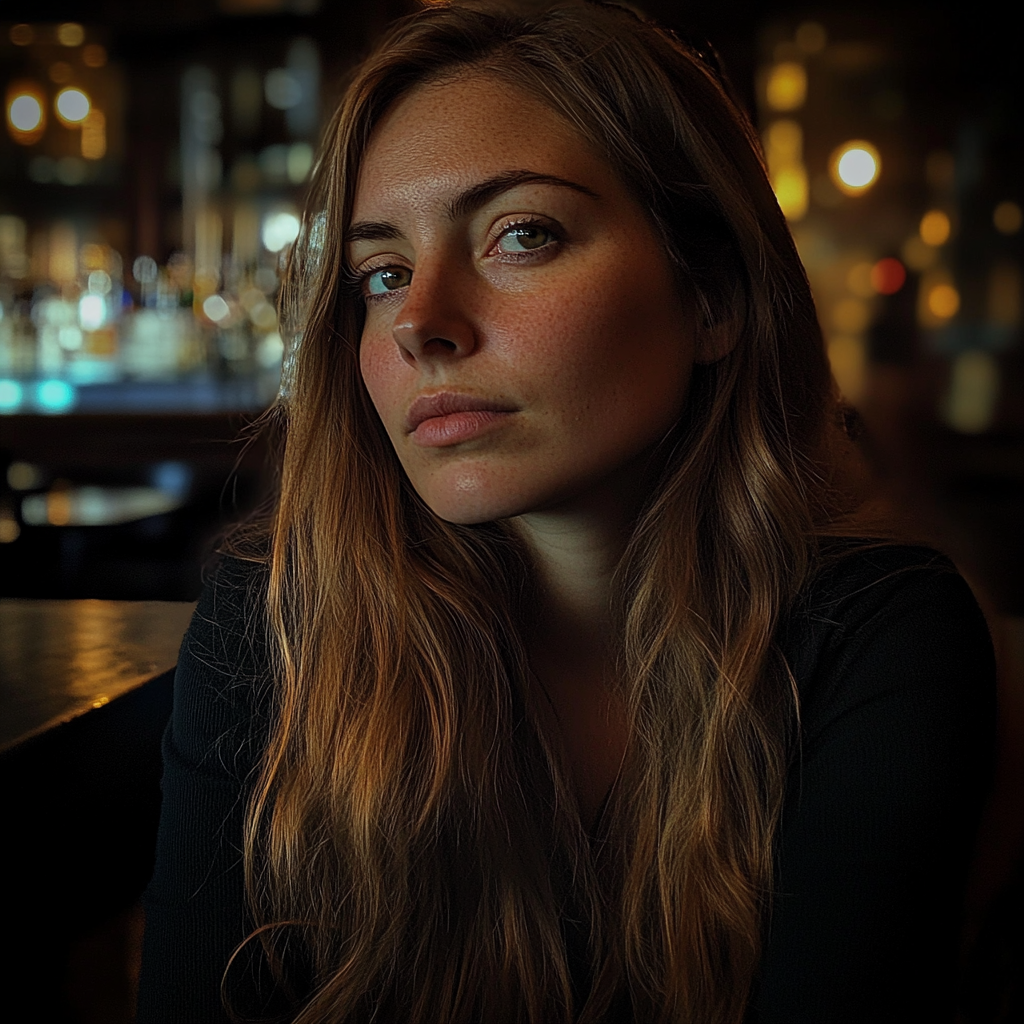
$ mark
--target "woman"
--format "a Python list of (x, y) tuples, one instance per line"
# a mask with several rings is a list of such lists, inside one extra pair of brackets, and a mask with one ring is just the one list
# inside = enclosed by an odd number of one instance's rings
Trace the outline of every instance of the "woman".
[(225, 1012), (303, 1021), (690, 1021), (939, 1020), (948, 1015), (957, 905), (988, 752), (992, 665), (985, 625), (963, 581), (934, 552), (860, 541), (848, 453), (808, 285), (760, 162), (755, 134), (703, 56), (620, 8), (574, 3), (530, 18), (435, 6), (399, 24), (358, 71), (329, 130), (285, 295), (294, 338), (276, 416), (285, 433), (279, 499), (265, 540), (220, 563), (182, 648), (174, 716), (166, 738), (165, 800), (157, 867), (149, 891), (140, 1020), (214, 1020)]

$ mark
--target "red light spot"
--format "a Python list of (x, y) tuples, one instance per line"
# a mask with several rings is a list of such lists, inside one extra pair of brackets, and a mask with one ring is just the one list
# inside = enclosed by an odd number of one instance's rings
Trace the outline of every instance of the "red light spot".
[(880, 260), (873, 266), (870, 272), (870, 278), (871, 284), (877, 293), (884, 295), (892, 295), (899, 291), (906, 281), (906, 272), (901, 262), (896, 258), (888, 257)]

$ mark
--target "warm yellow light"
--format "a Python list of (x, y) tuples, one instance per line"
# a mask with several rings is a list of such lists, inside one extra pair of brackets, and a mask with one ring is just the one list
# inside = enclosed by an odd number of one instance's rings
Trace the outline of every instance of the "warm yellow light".
[(807, 89), (807, 76), (803, 65), (794, 61), (786, 61), (776, 65), (770, 70), (766, 84), (766, 102), (771, 109), (779, 111), (788, 111), (797, 109), (805, 103)]
[(803, 136), (801, 127), (796, 121), (789, 119), (780, 119), (773, 122), (769, 127), (766, 134), (767, 156), (770, 167), (773, 163), (798, 161), (802, 159), (802, 146)]
[(78, 47), (84, 40), (85, 33), (83, 27), (77, 23), (69, 22), (58, 25), (57, 36), (60, 44), (67, 47)]
[(94, 160), (102, 159), (107, 149), (105, 125), (105, 114), (94, 107), (82, 123), (81, 150), (83, 158)]
[(996, 206), (993, 212), (993, 224), (1000, 233), (1010, 235), (1017, 233), (1024, 223), (1024, 213), (1019, 205), (1012, 201), (1003, 201)]
[(807, 212), (809, 188), (806, 169), (802, 161), (802, 129), (798, 123), (790, 119), (779, 119), (770, 124), (765, 134), (765, 150), (771, 184), (782, 211), (789, 221), (800, 220)]
[(940, 210), (933, 210), (926, 213), (920, 222), (919, 233), (923, 242), (932, 247), (942, 246), (949, 239), (951, 231), (951, 224), (948, 215)]
[(879, 176), (881, 168), (880, 156), (877, 150), (871, 143), (861, 140), (855, 140), (846, 143), (836, 149), (830, 162), (830, 169), (833, 180), (840, 190), (849, 195), (860, 194), (873, 185)]
[(806, 171), (802, 165), (796, 164), (781, 169), (772, 175), (771, 183), (780, 207), (787, 220), (794, 221), (801, 219), (807, 213), (809, 188)]
[(20, 535), (20, 527), (17, 521), (5, 509), (0, 512), (0, 543), (12, 543), (17, 540)]
[(45, 100), (42, 92), (34, 82), (12, 82), (7, 91), (5, 109), (9, 133), (15, 142), (25, 145), (31, 145), (41, 137), (45, 129)]
[(78, 88), (70, 87), (60, 91), (56, 97), (55, 106), (58, 116), (64, 124), (78, 126), (89, 116), (91, 105), (88, 95)]
[(958, 312), (960, 305), (960, 294), (952, 284), (941, 283), (933, 286), (928, 293), (927, 298), (928, 309), (935, 317), (941, 320), (950, 319)]

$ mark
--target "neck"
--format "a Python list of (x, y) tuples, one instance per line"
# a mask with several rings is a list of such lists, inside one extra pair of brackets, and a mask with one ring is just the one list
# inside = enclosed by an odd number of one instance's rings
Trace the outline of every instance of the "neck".
[(572, 648), (606, 655), (612, 628), (611, 593), (613, 576), (627, 545), (637, 510), (633, 496), (640, 491), (636, 481), (611, 480), (569, 503), (517, 517), (513, 522), (530, 549), (537, 575), (539, 597), (534, 625), (534, 645), (544, 648), (553, 643), (565, 650)]

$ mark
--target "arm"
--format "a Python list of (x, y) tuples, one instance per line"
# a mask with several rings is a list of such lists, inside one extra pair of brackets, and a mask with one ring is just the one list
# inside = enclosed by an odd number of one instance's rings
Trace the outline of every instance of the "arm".
[(242, 828), (249, 782), (258, 759), (259, 695), (264, 692), (265, 678), (257, 614), (259, 572), (250, 564), (226, 558), (204, 592), (182, 646), (176, 673), (173, 712), (164, 737), (163, 797), (154, 874), (144, 896), (146, 926), (137, 1018), (140, 1024), (212, 1024), (227, 1020), (220, 998), (221, 979), (232, 952), (251, 930), (245, 910), (242, 856)]
[[(751, 1022), (939, 1022), (952, 1019), (960, 910), (976, 823), (988, 781), (994, 718), (994, 663), (986, 625), (963, 579), (941, 565), (918, 565), (887, 572), (866, 585), (863, 577), (847, 581), (845, 596), (807, 628), (813, 640), (792, 660), (803, 698), (802, 752), (793, 767), (779, 839), (776, 893), (766, 935), (760, 982), (751, 1004)], [(888, 570), (900, 549), (873, 555)], [(808, 664), (807, 647), (814, 648), (813, 666)]]

